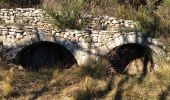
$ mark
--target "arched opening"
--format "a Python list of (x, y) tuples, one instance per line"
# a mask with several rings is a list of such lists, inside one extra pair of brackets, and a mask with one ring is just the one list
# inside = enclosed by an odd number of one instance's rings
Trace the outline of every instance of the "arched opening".
[(142, 69), (143, 72), (141, 73), (147, 73), (148, 69), (147, 67), (150, 62), (150, 68), (154, 68), (153, 67), (152, 50), (149, 47), (137, 44), (131, 43), (133, 44), (126, 44), (116, 47), (110, 51), (107, 55), (107, 59), (111, 65), (111, 69), (112, 67), (117, 73), (121, 73), (125, 71), (125, 70), (128, 66), (131, 63), (136, 60), (140, 60), (139, 59), (142, 61), (142, 65), (140, 62), (140, 65), (139, 65), (139, 61), (137, 64), (140, 66), (144, 67)]
[(42, 67), (52, 67), (54, 66), (60, 68), (68, 68), (72, 65), (76, 63), (78, 63), (77, 62), (73, 54), (68, 50), (64, 47), (58, 44), (52, 42), (42, 41), (40, 42), (34, 43), (25, 47), (18, 52), (16, 56), (12, 61), (15, 64), (22, 65), (24, 68), (36, 70)]

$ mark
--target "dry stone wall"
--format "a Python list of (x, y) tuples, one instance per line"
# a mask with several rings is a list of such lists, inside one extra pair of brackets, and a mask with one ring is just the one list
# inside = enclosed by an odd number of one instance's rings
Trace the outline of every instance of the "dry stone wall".
[(18, 26), (26, 25), (30, 25), (34, 27), (42, 27), (47, 28), (52, 26), (53, 25), (49, 23), (50, 19), (51, 19), (49, 15), (48, 17), (47, 13), (41, 9), (29, 8), (18, 8), (14, 9), (0, 9), (0, 23), (3, 24), (9, 25), (12, 24), (12, 25), (16, 24)]
[[(30, 25), (34, 27), (48, 28), (52, 28), (54, 26), (48, 21), (53, 21), (50, 16), (41, 9), (29, 8), (17, 8), (15, 9), (0, 9), (0, 20), (1, 24), (17, 24), (18, 26), (21, 25)], [(128, 28), (134, 29), (136, 23), (130, 20), (125, 20), (121, 19), (117, 20), (117, 19), (113, 17), (105, 16), (94, 17), (91, 15), (84, 15), (83, 17), (79, 19), (79, 22), (85, 21), (87, 24), (86, 28), (87, 27), (89, 27), (96, 30), (109, 30), (116, 31), (117, 29), (124, 28), (124, 29), (126, 28), (130, 29)]]
[(73, 54), (77, 60), (78, 64), (82, 64), (86, 62), (86, 60), (90, 57), (98, 58), (106, 54), (115, 47), (130, 43), (135, 43), (148, 46), (154, 50), (157, 54), (164, 55), (164, 44), (155, 39), (149, 37), (145, 37), (145, 35), (138, 31), (136, 31), (135, 27), (136, 23), (130, 20), (117, 19), (113, 17), (105, 16), (94, 17), (90, 15), (86, 15), (82, 18), (78, 21), (87, 21), (87, 26), (80, 30), (71, 30), (67, 29), (63, 30), (53, 27), (55, 26), (48, 22), (53, 20), (41, 9), (28, 8), (24, 9), (19, 8), (15, 9), (0, 9), (0, 23), (1, 21), (0, 30), (0, 41), (3, 45), (3, 58), (10, 59), (15, 57), (16, 53), (25, 46), (39, 41), (49, 41), (58, 43), (70, 50)]

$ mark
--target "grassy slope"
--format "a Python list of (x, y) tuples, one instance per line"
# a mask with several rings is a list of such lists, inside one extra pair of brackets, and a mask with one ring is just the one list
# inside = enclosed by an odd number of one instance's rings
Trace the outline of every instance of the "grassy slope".
[(126, 99), (137, 100), (144, 100), (142, 99), (151, 100), (159, 99), (162, 100), (166, 100), (170, 99), (170, 70), (169, 65), (164, 65), (165, 67), (153, 72), (148, 74), (142, 81), (137, 78), (126, 75), (109, 75), (106, 69), (102, 64), (97, 62), (93, 62), (84, 66), (78, 67), (74, 67), (69, 69), (61, 70), (57, 69), (53, 69), (47, 70), (48, 69), (43, 69), (38, 72), (30, 72), (23, 70), (19, 70), (15, 68), (11, 70), (7, 68), (0, 67), (0, 90), (1, 88), (0, 94), (0, 98), (23, 100), (24, 99), (35, 99), (44, 100), (49, 99), (84, 100), (99, 98), (101, 99), (110, 100), (115, 99), (115, 100), (119, 99), (128, 100)]

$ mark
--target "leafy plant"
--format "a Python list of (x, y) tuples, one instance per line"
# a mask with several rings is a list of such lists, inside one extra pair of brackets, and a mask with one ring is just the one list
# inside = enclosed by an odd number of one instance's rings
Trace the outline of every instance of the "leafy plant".
[(61, 28), (71, 28), (71, 29), (75, 28), (79, 28), (81, 26), (78, 22), (78, 17), (79, 19), (80, 12), (82, 8), (83, 2), (83, 0), (54, 0), (50, 1), (48, 0), (44, 0), (43, 3), (43, 7), (46, 11), (55, 21), (54, 23)]

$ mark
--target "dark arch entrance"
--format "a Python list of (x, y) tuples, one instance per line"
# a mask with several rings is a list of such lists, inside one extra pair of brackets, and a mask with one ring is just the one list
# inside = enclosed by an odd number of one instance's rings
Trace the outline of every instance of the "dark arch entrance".
[(72, 65), (76, 63), (78, 63), (77, 62), (73, 54), (68, 50), (64, 47), (56, 43), (44, 41), (39, 42), (35, 43), (34, 43), (25, 47), (17, 53), (16, 57), (12, 60), (12, 63), (16, 64), (21, 65), (25, 68), (30, 69), (36, 70), (42, 67), (50, 67), (55, 66), (61, 68), (68, 68)]
[(106, 55), (107, 59), (109, 62), (111, 66), (111, 68), (113, 68), (117, 73), (121, 73), (124, 72), (124, 71), (128, 65), (129, 64), (135, 60), (138, 59), (142, 58), (143, 60), (143, 72), (146, 73), (147, 73), (147, 66), (150, 61), (151, 65), (150, 68), (154, 68), (153, 67), (152, 50), (149, 47), (137, 44), (131, 43), (133, 44), (125, 44), (121, 46), (116, 47), (113, 49)]

